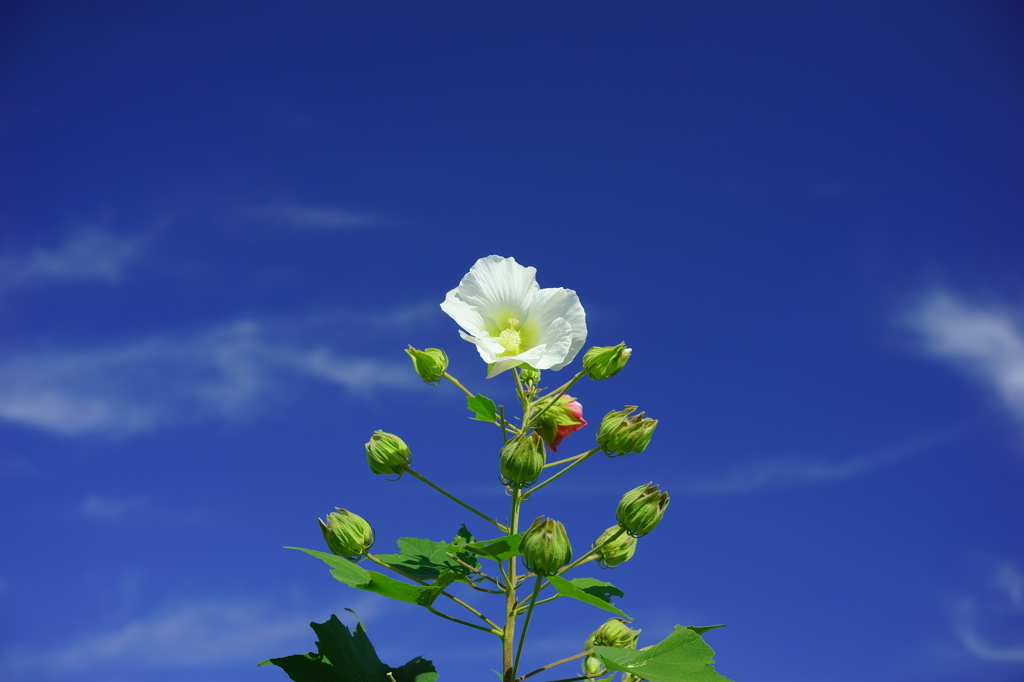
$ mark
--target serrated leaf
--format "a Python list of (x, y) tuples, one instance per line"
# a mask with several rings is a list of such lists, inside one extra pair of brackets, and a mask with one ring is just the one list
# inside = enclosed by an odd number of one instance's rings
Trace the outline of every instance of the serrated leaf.
[(319, 551), (295, 547), (284, 547), (286, 548), (301, 551), (320, 559), (330, 566), (337, 579), (355, 587), (369, 583), (371, 579), (370, 573), (353, 562), (338, 556)]
[(714, 652), (694, 629), (677, 625), (668, 637), (649, 650), (638, 650), (603, 647), (594, 647), (594, 653), (601, 658), (607, 669), (628, 672), (648, 682), (731, 682), (712, 668)]
[(726, 626), (723, 624), (717, 624), (719, 625), (705, 626), (684, 626), (700, 635), (704, 635), (703, 634), (708, 631)]
[[(396, 541), (402, 554), (390, 554), (376, 555), (379, 559), (417, 580), (430, 581), (438, 579), (445, 571), (456, 573), (456, 579), (461, 579), (471, 571), (447, 555), (454, 545), (443, 542), (436, 542), (419, 538), (405, 537)], [(458, 557), (475, 567), (479, 565), (474, 555)], [(472, 537), (466, 530), (464, 535), (460, 535), (465, 529), (464, 525), (456, 536), (456, 542), (467, 537), (472, 541)], [(460, 542), (453, 553), (458, 552), (465, 555), (464, 542)]]
[(319, 638), (316, 644), (319, 653), (290, 656), (265, 660), (258, 665), (272, 664), (282, 668), (293, 681), (300, 682), (390, 682), (389, 672), (396, 682), (435, 682), (437, 675), (432, 663), (419, 656), (398, 668), (391, 668), (380, 661), (361, 623), (357, 625), (354, 635), (333, 615), (326, 623), (310, 623)]
[(568, 581), (578, 589), (602, 600), (609, 603), (613, 597), (623, 597), (624, 593), (620, 589), (609, 583), (592, 578), (575, 578)]
[[(610, 604), (608, 600), (576, 586), (575, 581), (571, 582), (559, 576), (551, 575), (547, 579), (560, 595), (579, 600), (620, 616), (627, 619), (632, 620), (628, 615)], [(616, 590), (621, 597), (622, 593), (608, 583), (603, 584)], [(596, 585), (589, 585), (591, 590), (595, 589)], [(602, 582), (590, 579), (596, 584)]]
[(482, 395), (478, 394), (474, 396), (467, 397), (467, 406), (469, 410), (473, 412), (475, 416), (470, 419), (488, 422), (496, 422), (497, 410), (495, 403), (490, 399)]
[(510, 536), (503, 536), (497, 539), (475, 542), (465, 545), (466, 550), (478, 555), (497, 561), (501, 561), (519, 555), (518, 547), (522, 539), (523, 533)]

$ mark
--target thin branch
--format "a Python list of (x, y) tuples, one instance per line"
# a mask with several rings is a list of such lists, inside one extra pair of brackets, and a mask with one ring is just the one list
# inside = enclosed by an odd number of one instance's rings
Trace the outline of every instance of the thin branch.
[(516, 682), (520, 682), (520, 681), (540, 673), (557, 666), (593, 653), (593, 649), (588, 649), (588, 650), (570, 657), (551, 663), (531, 672), (517, 678)]
[(497, 526), (501, 531), (508, 533), (508, 528), (494, 519), (474, 508), (441, 488), (408, 466), (405, 471), (428, 485), (465, 508)]
[(600, 446), (584, 454), (575, 461), (553, 475), (541, 483), (537, 485), (528, 491), (529, 496), (532, 498), (533, 494), (566, 473), (573, 468), (583, 462), (591, 456), (601, 450)]
[(454, 377), (450, 373), (445, 372), (443, 376), (448, 379), (456, 386), (460, 389), (467, 394), (468, 397), (473, 397), (476, 395), (464, 386)]

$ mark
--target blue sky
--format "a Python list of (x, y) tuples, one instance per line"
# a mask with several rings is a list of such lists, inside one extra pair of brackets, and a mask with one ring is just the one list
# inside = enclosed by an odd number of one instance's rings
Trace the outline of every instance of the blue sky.
[[(632, 458), (593, 461), (530, 510), (563, 520), (577, 549), (610, 525), (621, 493), (652, 479), (673, 494), (666, 519), (625, 566), (595, 575), (618, 585), (645, 645), (662, 639), (674, 624), (729, 624), (708, 634), (721, 673), (741, 682), (1024, 680), (1024, 203), (1024, 15), (1014, 3), (703, 4), (664, 3), (444, 4), (8, 3), (0, 13), (0, 557), (0, 678), (20, 682), (284, 680), (257, 660), (310, 649), (309, 621), (357, 610), (387, 663), (430, 657), (446, 681), (477, 680), (498, 664), (495, 642), (335, 582), (321, 564), (282, 546), (321, 547), (316, 518), (339, 505), (372, 521), (383, 553), (402, 535), (448, 539), (464, 520), (479, 537), (488, 531), (414, 480), (387, 482), (367, 471), (362, 445), (378, 427), (405, 437), (422, 472), (499, 516), (508, 503), (497, 483), (495, 433), (468, 416), (455, 388), (423, 386), (401, 352), (406, 345), (445, 347), (454, 373), (475, 390), (509, 401), (507, 380), (485, 380), (483, 364), (438, 305), (478, 257), (499, 253), (537, 268), (540, 286), (576, 289), (587, 313), (590, 346), (627, 341), (635, 353), (623, 375), (575, 391), (592, 423), (562, 447), (586, 449), (600, 414), (634, 403), (661, 421), (650, 449)], [(538, 622), (527, 666), (571, 655), (603, 618), (583, 605), (557, 604)]]

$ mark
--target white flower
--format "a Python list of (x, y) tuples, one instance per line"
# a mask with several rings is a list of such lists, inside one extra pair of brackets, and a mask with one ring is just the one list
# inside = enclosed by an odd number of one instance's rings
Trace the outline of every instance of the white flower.
[(584, 310), (575, 292), (564, 288), (541, 289), (535, 279), (536, 269), (518, 264), (514, 259), (493, 255), (478, 260), (456, 288), (449, 292), (440, 307), (461, 326), (460, 334), (462, 338), (475, 344), (482, 358), (490, 365), (489, 378), (520, 364), (526, 364), (538, 370), (558, 370), (570, 363), (584, 344), (587, 333)]

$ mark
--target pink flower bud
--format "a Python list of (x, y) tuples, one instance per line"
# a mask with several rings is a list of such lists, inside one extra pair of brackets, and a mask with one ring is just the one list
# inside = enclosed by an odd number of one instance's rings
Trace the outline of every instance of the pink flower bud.
[(562, 439), (588, 424), (583, 418), (583, 406), (570, 395), (562, 395), (556, 403), (545, 410), (550, 401), (542, 401), (538, 406), (538, 413), (542, 412), (534, 425), (535, 430), (539, 434), (550, 449), (555, 452)]

